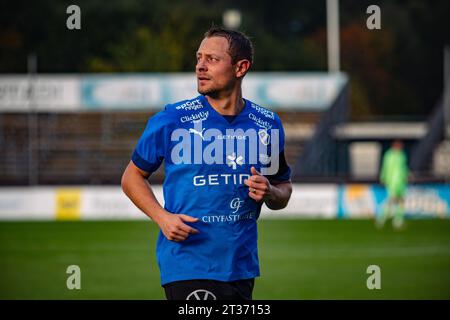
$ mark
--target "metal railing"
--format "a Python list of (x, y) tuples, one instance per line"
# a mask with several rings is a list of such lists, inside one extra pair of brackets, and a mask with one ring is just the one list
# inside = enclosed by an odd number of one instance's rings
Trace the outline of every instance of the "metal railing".
[(341, 91), (327, 112), (323, 116), (317, 127), (313, 136), (306, 145), (303, 151), (299, 156), (295, 166), (295, 170), (293, 177), (293, 181), (300, 181), (306, 177), (335, 177), (340, 175), (341, 168), (341, 164), (345, 162), (345, 158), (347, 154), (346, 150), (340, 149), (337, 143), (334, 139), (333, 134), (334, 127), (347, 121), (348, 117), (349, 84), (348, 83), (343, 86)]
[(428, 121), (428, 129), (427, 133), (416, 145), (411, 152), (410, 167), (411, 171), (416, 175), (429, 175), (431, 171), (432, 160), (433, 152), (439, 142), (441, 142), (444, 137), (444, 115), (443, 100), (440, 99), (435, 108)]

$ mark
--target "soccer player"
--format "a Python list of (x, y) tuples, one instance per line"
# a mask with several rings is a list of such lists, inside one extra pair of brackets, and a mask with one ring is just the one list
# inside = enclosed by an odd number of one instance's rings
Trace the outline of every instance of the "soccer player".
[[(254, 278), (260, 275), (257, 247), (257, 222), (263, 203), (275, 210), (286, 207), (292, 191), (290, 179), (291, 171), (284, 157), (284, 131), (279, 117), (273, 112), (242, 97), (241, 83), (253, 63), (253, 47), (250, 40), (242, 33), (212, 26), (206, 33), (196, 53), (196, 73), (199, 96), (169, 105), (150, 118), (122, 178), (122, 189), (136, 206), (158, 224), (160, 231), (157, 242), (157, 259), (160, 270), (161, 282), (168, 300), (202, 299), (252, 299)], [(165, 178), (163, 186), (164, 208), (158, 203), (147, 180), (151, 173), (156, 170), (165, 160)]]
[(392, 217), (393, 228), (398, 229), (402, 228), (404, 221), (404, 198), (407, 186), (409, 173), (406, 154), (403, 150), (403, 144), (400, 140), (396, 140), (392, 144), (390, 149), (384, 154), (382, 164), (380, 175), (380, 182), (385, 185), (388, 196), (387, 201), (384, 206), (381, 213), (377, 218), (377, 226), (382, 227), (388, 218)]

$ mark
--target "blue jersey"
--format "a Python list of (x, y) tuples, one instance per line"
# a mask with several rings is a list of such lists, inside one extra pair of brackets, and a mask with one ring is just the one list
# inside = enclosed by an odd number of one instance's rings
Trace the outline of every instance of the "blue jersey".
[(196, 223), (186, 223), (200, 231), (198, 234), (190, 234), (186, 240), (181, 242), (170, 241), (160, 231), (157, 243), (157, 259), (161, 274), (161, 285), (174, 281), (198, 279), (209, 279), (223, 281), (231, 281), (259, 277), (259, 265), (257, 247), (257, 222), (262, 205), (248, 196), (249, 188), (243, 182), (251, 176), (251, 167), (253, 166), (274, 182), (289, 181), (291, 173), (289, 167), (279, 171), (279, 155), (284, 150), (284, 131), (279, 117), (273, 112), (246, 100), (243, 110), (233, 119), (227, 119), (216, 111), (208, 102), (205, 96), (201, 95), (196, 98), (169, 105), (150, 118), (132, 156), (133, 163), (140, 169), (152, 173), (165, 161), (165, 178), (163, 186), (164, 207), (168, 212), (188, 215), (199, 219)]

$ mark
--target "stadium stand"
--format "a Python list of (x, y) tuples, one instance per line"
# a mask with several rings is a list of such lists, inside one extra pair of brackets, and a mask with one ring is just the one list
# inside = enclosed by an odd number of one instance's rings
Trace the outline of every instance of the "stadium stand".
[[(136, 143), (148, 120), (158, 110), (149, 105), (131, 109), (125, 105), (120, 108), (88, 109), (52, 106), (50, 110), (35, 112), (16, 109), (3, 101), (3, 109), (0, 113), (0, 145), (2, 152), (0, 159), (0, 185), (6, 186), (23, 185), (118, 185)], [(448, 165), (450, 150), (448, 141), (443, 138), (443, 103), (439, 102), (428, 120), (414, 123), (404, 121), (400, 123), (378, 122), (349, 122), (349, 83), (341, 87), (327, 108), (314, 108), (304, 104), (298, 108), (294, 106), (275, 109), (283, 123), (286, 135), (285, 154), (293, 173), (292, 182), (377, 182), (377, 169), (380, 156), (388, 147), (392, 139), (403, 139), (416, 180), (439, 181), (450, 176)], [(149, 179), (154, 183), (161, 184), (164, 178), (164, 165)], [(363, 154), (358, 159), (365, 158), (366, 162), (352, 163), (355, 153)]]
[[(128, 162), (135, 145), (146, 124), (147, 119), (155, 113), (138, 111), (128, 112), (107, 112), (41, 113), (36, 114), (37, 120), (37, 136), (32, 137), (31, 142), (33, 146), (30, 155), (29, 142), (29, 117), (34, 115), (23, 113), (0, 113), (0, 135), (2, 139), (0, 143), (3, 155), (0, 159), (0, 185), (29, 185), (29, 168), (30, 156), (35, 165), (38, 184), (45, 185), (106, 184), (119, 184), (123, 170)], [(321, 117), (322, 112), (298, 112), (280, 111), (279, 115), (285, 125), (286, 137), (286, 156), (288, 163), (293, 164), (307, 141), (312, 135), (315, 127)], [(150, 178), (157, 183), (161, 183), (164, 177), (162, 167)]]

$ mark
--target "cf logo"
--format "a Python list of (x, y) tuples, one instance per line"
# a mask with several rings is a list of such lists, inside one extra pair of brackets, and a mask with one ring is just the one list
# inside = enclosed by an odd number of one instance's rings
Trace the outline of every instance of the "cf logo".
[(235, 210), (232, 212), (235, 213), (239, 210), (239, 209), (244, 201), (239, 198), (235, 198), (231, 200), (230, 204), (230, 208)]
[(186, 300), (217, 300), (216, 296), (212, 293), (209, 291), (203, 289), (199, 289), (194, 291), (187, 296)]

